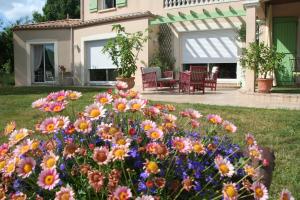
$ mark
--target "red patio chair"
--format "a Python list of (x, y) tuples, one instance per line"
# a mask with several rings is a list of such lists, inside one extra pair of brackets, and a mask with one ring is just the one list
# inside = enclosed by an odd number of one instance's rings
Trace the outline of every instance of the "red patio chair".
[(158, 85), (157, 80), (157, 75), (155, 71), (151, 72), (144, 73), (143, 68), (141, 68), (142, 75), (142, 79), (143, 91), (146, 88), (156, 88), (156, 90)]
[(173, 78), (174, 78), (173, 71), (166, 71), (162, 73), (159, 67), (155, 67), (147, 68), (141, 67), (142, 78), (143, 90), (146, 88), (156, 88), (157, 90), (157, 87), (174, 87), (175, 82), (176, 83)]
[(197, 68), (191, 67), (191, 71), (189, 72), (180, 72), (179, 88), (179, 92), (182, 91), (182, 92), (187, 91), (190, 93), (192, 87), (193, 93), (197, 90), (201, 90), (203, 93), (204, 95), (205, 91), (205, 79), (207, 75), (207, 71), (202, 68)]
[(205, 80), (205, 87), (212, 89), (210, 90), (214, 90), (216, 91), (217, 84), (217, 80), (219, 75), (219, 67), (215, 66), (216, 67), (213, 67), (211, 72)]

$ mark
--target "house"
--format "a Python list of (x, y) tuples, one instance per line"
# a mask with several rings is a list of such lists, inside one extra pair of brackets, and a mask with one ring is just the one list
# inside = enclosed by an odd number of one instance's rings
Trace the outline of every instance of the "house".
[[(140, 54), (138, 66), (146, 66), (161, 44), (167, 57), (172, 56), (176, 58), (175, 71), (187, 70), (190, 65), (220, 66), (221, 74), (217, 82), (238, 85), (243, 84), (244, 89), (248, 91), (254, 91), (255, 79), (255, 73), (249, 70), (243, 71), (239, 62), (240, 50), (245, 44), (239, 40), (239, 30), (242, 24), (246, 24), (246, 44), (257, 39), (276, 46), (278, 51), (286, 53), (284, 61), (285, 69), (277, 75), (278, 84), (292, 84), (294, 67), (291, 61), (300, 56), (300, 26), (298, 26), (300, 19), (300, 0), (81, 0), (81, 19), (69, 19), (17, 26), (14, 31), (15, 81), (18, 86), (22, 85), (57, 84), (62, 79), (59, 66), (64, 66), (66, 70), (63, 80), (66, 84), (83, 85), (93, 85), (97, 84), (108, 85), (113, 83), (115, 79), (114, 66), (109, 56), (100, 52), (107, 40), (116, 36), (111, 30), (113, 24), (121, 24), (129, 32), (143, 31), (147, 29), (151, 30), (149, 34), (151, 39), (144, 44), (143, 50)], [(140, 69), (136, 73), (136, 88), (141, 89), (141, 78)], [(158, 33), (163, 34), (165, 39), (162, 43), (158, 38)]]

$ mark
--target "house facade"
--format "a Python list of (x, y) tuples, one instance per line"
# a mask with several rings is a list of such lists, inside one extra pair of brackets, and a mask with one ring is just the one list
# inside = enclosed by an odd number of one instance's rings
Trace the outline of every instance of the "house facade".
[[(149, 39), (145, 44), (139, 56), (138, 66), (146, 68), (158, 49), (163, 49), (165, 54), (176, 59), (174, 71), (176, 72), (188, 69), (190, 65), (213, 67), (219, 65), (220, 71), (219, 83), (231, 84), (242, 87), (248, 91), (254, 91), (255, 83), (255, 76), (254, 72), (242, 69), (239, 62), (242, 47), (258, 39), (270, 45), (275, 45), (279, 51), (287, 54), (284, 60), (285, 70), (276, 76), (278, 84), (293, 84), (295, 68), (293, 62), (300, 54), (300, 5), (299, 0), (163, 0), (81, 0), (81, 19), (70, 19), (18, 26), (14, 29), (15, 75), (16, 85), (60, 84), (61, 82), (72, 85), (110, 85), (114, 83), (116, 74), (110, 57), (100, 51), (108, 40), (116, 36), (112, 31), (112, 24), (119, 24), (123, 25), (127, 32), (143, 31), (149, 29)], [(242, 24), (246, 24), (246, 42), (240, 41), (240, 35)], [(136, 88), (141, 89), (141, 77), (140, 70), (136, 71)], [(65, 67), (65, 74), (61, 75), (61, 66)], [(162, 43), (159, 36), (163, 35), (165, 39)]]

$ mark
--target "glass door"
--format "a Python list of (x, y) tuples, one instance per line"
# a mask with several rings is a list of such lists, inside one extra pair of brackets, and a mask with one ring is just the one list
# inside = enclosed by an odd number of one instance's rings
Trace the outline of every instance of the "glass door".
[(33, 45), (33, 82), (38, 83), (52, 82), (55, 81), (55, 72), (54, 51), (54, 44), (39, 44), (37, 45)]

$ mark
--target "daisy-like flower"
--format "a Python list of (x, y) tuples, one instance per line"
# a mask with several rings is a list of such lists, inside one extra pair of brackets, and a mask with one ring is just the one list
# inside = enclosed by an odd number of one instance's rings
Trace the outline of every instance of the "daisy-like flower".
[(36, 108), (39, 109), (43, 107), (47, 102), (48, 104), (47, 98), (42, 98), (40, 99), (39, 99), (33, 102), (32, 104), (32, 108)]
[(74, 124), (75, 130), (78, 132), (82, 132), (80, 133), (86, 134), (90, 133), (92, 130), (92, 125), (91, 121), (85, 118), (81, 117), (82, 118), (77, 119)]
[(226, 200), (237, 200), (238, 198), (238, 191), (236, 187), (236, 184), (230, 183), (228, 184), (224, 184), (222, 192), (223, 194), (223, 199)]
[(223, 120), (222, 119), (219, 115), (211, 114), (207, 116), (207, 119), (210, 123), (215, 124), (221, 124)]
[(5, 158), (1, 158), (0, 156), (0, 172), (2, 172), (7, 163), (7, 160)]
[(25, 178), (29, 177), (35, 168), (36, 164), (35, 160), (33, 158), (29, 157), (25, 158), (21, 159), (22, 160), (18, 163), (17, 172), (20, 177)]
[(175, 122), (177, 119), (178, 118), (174, 115), (170, 114), (164, 114), (163, 117), (164, 121), (167, 122)]
[(150, 120), (146, 120), (141, 123), (141, 128), (145, 131), (150, 131), (148, 130), (153, 129), (157, 127), (156, 123)]
[(70, 158), (74, 157), (78, 148), (76, 144), (72, 143), (70, 143), (66, 145), (63, 152), (63, 156), (67, 158), (67, 159)]
[(30, 139), (26, 139), (26, 140), (22, 142), (22, 143), (17, 146), (16, 147), (14, 151), (13, 150), (14, 154), (14, 155), (19, 156), (21, 156), (26, 153), (30, 151), (31, 149), (32, 141)]
[(117, 89), (120, 90), (126, 90), (128, 88), (128, 84), (125, 82), (121, 81), (117, 81), (116, 86)]
[(251, 187), (252, 191), (253, 189), (254, 195), (255, 200), (267, 200), (269, 197), (267, 188), (261, 183), (257, 182), (254, 182)]
[(127, 187), (123, 186), (118, 186), (114, 192), (113, 193), (113, 198), (117, 199), (118, 200), (129, 200), (132, 196), (131, 190)]
[(99, 137), (105, 141), (112, 141), (112, 138), (121, 131), (119, 129), (115, 127), (111, 124), (105, 124), (102, 122), (97, 128), (97, 132), (96, 132)]
[(66, 106), (66, 102), (60, 101), (56, 102), (51, 102), (49, 106), (50, 106), (50, 111), (56, 113), (63, 111), (66, 107), (64, 106)]
[(232, 177), (232, 176), (234, 173), (234, 167), (227, 159), (222, 157), (221, 155), (217, 155), (215, 158), (214, 163), (215, 161), (216, 166), (219, 171), (219, 172), (221, 175), (222, 176)]
[(56, 132), (58, 130), (58, 126), (57, 119), (54, 117), (53, 117), (45, 119), (40, 125), (39, 128), (42, 133), (46, 134), (50, 134)]
[(51, 112), (51, 107), (52, 103), (51, 103), (47, 101), (47, 102), (44, 103), (42, 107), (39, 108), (40, 111), (45, 112)]
[(90, 119), (93, 120), (99, 120), (97, 119), (107, 116), (105, 115), (106, 109), (104, 109), (102, 105), (98, 103), (95, 103), (90, 105), (85, 108), (85, 112), (84, 115)]
[(196, 120), (192, 119), (190, 122), (190, 123), (192, 127), (193, 129), (194, 127), (194, 129), (199, 127), (200, 125), (200, 123)]
[(232, 123), (228, 121), (224, 121), (223, 124), (224, 129), (228, 132), (231, 133), (235, 133), (237, 129), (237, 127)]
[(40, 143), (41, 142), (37, 140), (33, 140), (31, 144), (31, 145), (30, 149), (33, 150), (35, 150), (39, 148)]
[(69, 90), (68, 92), (67, 90), (67, 95), (68, 99), (73, 101), (79, 99), (82, 95), (82, 93), (81, 92), (73, 91)]
[(255, 159), (262, 160), (262, 152), (257, 145), (253, 145), (255, 146), (249, 146), (248, 148), (249, 154), (251, 157), (251, 158)]
[(173, 149), (174, 149), (179, 152), (182, 153), (189, 153), (191, 150), (191, 143), (189, 139), (185, 138), (175, 137), (176, 138), (172, 139), (172, 145)]
[(93, 160), (99, 164), (99, 165), (103, 165), (107, 164), (110, 160), (111, 159), (110, 156), (109, 151), (107, 147), (96, 147), (93, 152)]
[(146, 116), (147, 115), (153, 117), (155, 117), (159, 115), (160, 113), (160, 109), (154, 106), (150, 106), (149, 108), (146, 108), (144, 112)]
[(13, 200), (26, 200), (27, 199), (27, 195), (21, 192), (17, 192), (13, 194), (12, 194), (10, 199)]
[(116, 99), (113, 104), (113, 108), (115, 112), (126, 112), (128, 109), (127, 100), (124, 98), (118, 98), (120, 99)]
[(280, 200), (295, 200), (295, 199), (292, 195), (290, 191), (286, 189), (283, 189), (280, 196)]
[(153, 196), (149, 195), (144, 195), (140, 197), (138, 197), (134, 200), (155, 200), (155, 198)]
[(38, 182), (37, 182), (40, 187), (47, 190), (51, 190), (59, 183), (60, 179), (59, 180), (59, 175), (55, 169), (45, 169), (39, 174), (38, 178)]
[(130, 110), (135, 111), (139, 111), (144, 108), (146, 104), (145, 101), (146, 100), (138, 99), (133, 99), (129, 101), (128, 104)]
[(132, 89), (130, 91), (129, 89), (128, 96), (132, 99), (137, 99), (141, 98), (141, 94), (137, 91)]
[(16, 168), (16, 159), (14, 158), (9, 159), (8, 162), (7, 160), (3, 169), (3, 173), (5, 177), (9, 177), (15, 172)]
[(255, 178), (258, 176), (258, 170), (251, 166), (247, 164), (244, 166), (244, 170), (248, 176)]
[(57, 193), (56, 191), (55, 199), (53, 200), (75, 200), (75, 194), (72, 188), (69, 185), (65, 187), (61, 187), (61, 188)]
[(112, 151), (111, 149), (110, 155), (114, 161), (117, 160), (123, 160), (130, 155), (128, 155), (129, 150), (128, 147), (124, 146), (116, 146), (114, 147), (113, 147)]
[(9, 143), (10, 145), (14, 145), (21, 141), (22, 140), (29, 135), (29, 130), (24, 128), (25, 129), (16, 130), (12, 132), (9, 138)]
[(157, 150), (157, 148), (159, 144), (155, 142), (151, 142), (146, 145), (146, 149), (147, 153), (154, 154), (156, 154)]
[(249, 133), (245, 136), (246, 145), (247, 144), (249, 146), (256, 146), (257, 144), (257, 143), (253, 135)]
[(61, 102), (65, 101), (66, 98), (68, 93), (66, 91), (62, 90), (63, 91), (53, 92), (55, 93), (50, 93), (47, 97), (48, 100), (52, 100), (54, 101)]
[(156, 174), (160, 172), (159, 166), (158, 166), (157, 162), (153, 161), (149, 161), (147, 160), (144, 166), (145, 171), (149, 174)]
[(12, 122), (7, 123), (4, 130), (4, 134), (5, 136), (10, 134), (15, 130), (16, 126), (16, 125), (15, 121), (10, 121)]
[(202, 114), (196, 110), (192, 109), (187, 109), (180, 114), (184, 117), (190, 117), (192, 119), (198, 119), (202, 117)]
[(4, 157), (7, 153), (9, 150), (9, 144), (5, 143), (1, 145), (0, 148), (0, 158)]
[(118, 91), (118, 93), (119, 97), (123, 98), (127, 98), (129, 94), (128, 91), (125, 91), (122, 90)]
[(46, 154), (43, 158), (41, 165), (42, 169), (46, 170), (47, 169), (55, 169), (56, 167), (57, 162), (59, 158), (59, 156), (56, 156), (53, 152), (49, 152), (51, 153)]
[(192, 144), (192, 149), (194, 153), (198, 154), (202, 154), (202, 155), (206, 154), (206, 149), (204, 145), (199, 141), (193, 141)]
[(162, 139), (164, 135), (162, 130), (161, 130), (158, 128), (153, 128), (149, 130), (146, 132), (146, 133), (148, 137), (149, 138), (155, 141), (158, 140)]
[(126, 137), (122, 134), (121, 134), (114, 136), (112, 140), (112, 143), (118, 146), (125, 146), (129, 147), (130, 145), (132, 140), (131, 139)]
[(88, 177), (89, 183), (93, 189), (97, 192), (99, 192), (102, 188), (104, 184), (104, 178), (105, 178), (101, 172), (99, 171), (89, 171), (88, 173)]
[(107, 93), (101, 93), (95, 96), (95, 103), (100, 103), (102, 105), (110, 104), (113, 100), (112, 95), (111, 95)]
[(68, 117), (62, 116), (58, 116), (56, 117), (57, 121), (57, 127), (62, 130), (67, 128), (70, 123), (69, 117), (67, 116)]

